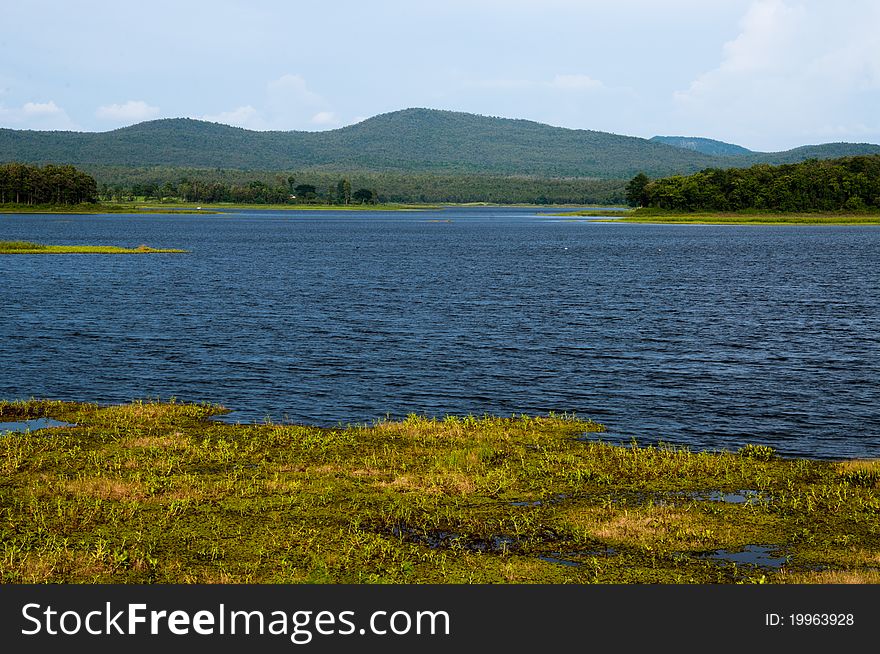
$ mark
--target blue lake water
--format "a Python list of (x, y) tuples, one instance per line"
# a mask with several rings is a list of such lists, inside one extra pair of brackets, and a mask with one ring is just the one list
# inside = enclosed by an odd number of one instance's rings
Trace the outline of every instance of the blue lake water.
[(187, 248), (188, 255), (9, 255), (0, 258), (0, 399), (40, 397), (107, 402), (153, 397), (222, 403), (234, 410), (229, 420), (247, 422), (266, 419), (332, 425), (419, 413), (432, 415), (572, 412), (607, 424), (607, 440), (665, 441), (701, 449), (735, 449), (748, 442), (772, 445), (784, 454), (824, 458), (880, 456), (880, 228), (837, 226), (673, 226), (610, 224), (554, 218), (531, 210), (482, 207), (425, 212), (244, 212), (215, 215), (0, 215), (0, 238), (60, 244), (106, 244)]

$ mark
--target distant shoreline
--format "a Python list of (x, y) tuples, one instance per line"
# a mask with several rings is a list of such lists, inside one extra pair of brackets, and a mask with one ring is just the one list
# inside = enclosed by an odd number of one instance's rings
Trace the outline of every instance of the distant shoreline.
[(777, 225), (790, 224), (807, 225), (880, 225), (880, 213), (848, 213), (844, 214), (832, 213), (720, 213), (703, 212), (690, 214), (678, 212), (674, 213), (664, 213), (653, 211), (632, 210), (623, 212), (612, 212), (604, 210), (556, 213), (551, 215), (573, 217), (594, 217), (603, 219), (595, 222), (611, 222), (665, 224), (724, 225)]
[(319, 204), (301, 205), (273, 204), (242, 204), (228, 203), (206, 204), (184, 203), (155, 204), (143, 203), (120, 204), (75, 205), (67, 206), (58, 205), (52, 206), (0, 206), (0, 214), (73, 214), (92, 215), (115, 214), (218, 214), (226, 210), (270, 210), (293, 211), (421, 211), (443, 208), (439, 205), (393, 204), (385, 205), (323, 205)]
[[(468, 202), (462, 203), (445, 202), (424, 204), (406, 203), (396, 203), (369, 205), (339, 205), (317, 204), (289, 205), (290, 204), (182, 203), (154, 204), (148, 203), (139, 203), (57, 206), (25, 206), (17, 205), (13, 207), (0, 205), (0, 214), (53, 214), (86, 215), (123, 214), (219, 214), (227, 211), (248, 210), (296, 211), (393, 212), (437, 211), (447, 208), (487, 207), (559, 210), (579, 206), (571, 203), (556, 204)], [(606, 210), (614, 214), (622, 212), (620, 208), (614, 205), (596, 211)], [(562, 215), (589, 215), (585, 214), (559, 214)]]

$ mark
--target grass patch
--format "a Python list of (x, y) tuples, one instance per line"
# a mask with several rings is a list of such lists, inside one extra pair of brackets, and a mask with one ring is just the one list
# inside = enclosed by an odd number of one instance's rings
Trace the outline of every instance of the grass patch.
[[(110, 406), (43, 400), (0, 402), (0, 419), (50, 417), (76, 425), (0, 437), (0, 582), (15, 583), (549, 583), (876, 583), (880, 558), (878, 462), (786, 459), (768, 450), (747, 446), (735, 452), (695, 452), (670, 446), (621, 447), (582, 437), (602, 434), (602, 425), (570, 415), (430, 418), (412, 415), (403, 420), (332, 428), (279, 424), (230, 424), (209, 420), (226, 409), (215, 405), (149, 401)], [(774, 551), (775, 565), (734, 563), (712, 553), (762, 550)], [(752, 488), (761, 501), (730, 503), (708, 499), (715, 492), (731, 493)]]
[(441, 209), (441, 205), (409, 204), (390, 203), (386, 204), (353, 204), (345, 205), (323, 204), (264, 204), (230, 203), (140, 203), (129, 205), (116, 205), (120, 207), (125, 206), (133, 209), (154, 212), (171, 209), (176, 213), (183, 211), (198, 213), (210, 213), (214, 210), (268, 210), (291, 211), (353, 211), (357, 212), (368, 211), (424, 211)]
[(134, 254), (157, 253), (186, 253), (186, 250), (153, 248), (145, 245), (141, 245), (135, 248), (126, 248), (114, 246), (99, 246), (77, 245), (64, 246), (60, 245), (47, 245), (23, 241), (0, 241), (0, 254)]
[[(131, 203), (85, 203), (87, 204), (71, 205), (52, 204), (38, 205), (14, 204), (0, 204), (0, 214), (64, 214), (89, 215), (112, 214), (133, 214), (168, 213), (159, 207), (146, 207)], [(210, 210), (202, 211), (198, 210), (194, 208), (182, 207), (173, 213), (218, 213)]]
[(85, 215), (104, 214), (166, 214), (170, 212), (177, 214), (216, 214), (230, 210), (271, 210), (294, 211), (353, 211), (357, 212), (370, 211), (426, 211), (442, 209), (442, 205), (389, 203), (373, 205), (361, 204), (340, 205), (318, 204), (298, 204), (294, 205), (280, 204), (214, 203), (152, 202), (108, 202), (104, 203), (72, 205), (32, 205), (10, 204), (0, 205), (0, 213), (21, 214), (81, 214)]
[(741, 212), (711, 212), (677, 213), (650, 208), (641, 208), (636, 210), (618, 211), (591, 210), (553, 214), (557, 216), (589, 216), (608, 219), (600, 222), (619, 222), (665, 224), (701, 224), (758, 225), (804, 224), (831, 225), (880, 225), (880, 213), (835, 213), (831, 212), (801, 213)]

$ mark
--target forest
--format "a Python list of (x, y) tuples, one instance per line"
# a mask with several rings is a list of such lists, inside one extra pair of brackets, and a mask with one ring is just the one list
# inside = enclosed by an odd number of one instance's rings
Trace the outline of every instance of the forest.
[(365, 171), (342, 174), (332, 171), (255, 171), (161, 167), (94, 166), (83, 172), (71, 165), (48, 164), (42, 167), (20, 163), (0, 164), (0, 203), (30, 205), (52, 204), (69, 205), (100, 202), (180, 202), (258, 204), (347, 204), (473, 202), (547, 204), (618, 204), (686, 212), (708, 211), (727, 212), (752, 210), (778, 212), (845, 211), (880, 211), (880, 154), (778, 165), (759, 164), (746, 168), (709, 168), (688, 176), (678, 175), (651, 180), (642, 172), (626, 184), (621, 180), (479, 175), (450, 175)]
[(316, 170), (294, 171), (255, 171), (166, 167), (84, 166), (79, 170), (70, 165), (47, 165), (43, 167), (19, 163), (0, 164), (0, 203), (22, 205), (149, 202), (154, 203), (211, 203), (292, 205), (311, 204), (349, 205), (388, 203), (465, 203), (472, 202), (524, 204), (621, 204), (624, 200), (624, 181), (575, 178), (547, 178), (527, 176), (451, 175), (364, 171), (354, 171), (349, 174)]
[(57, 165), (49, 164), (42, 167), (19, 163), (0, 164), (0, 204), (12, 203), (30, 205), (52, 204), (71, 205), (86, 203), (94, 203), (98, 201), (98, 192), (96, 180), (91, 176), (78, 170), (73, 165)]
[(679, 175), (651, 180), (644, 174), (637, 175), (626, 186), (626, 201), (632, 206), (651, 207), (666, 210), (691, 212), (700, 211), (731, 211), (760, 210), (778, 212), (845, 211), (880, 211), (880, 155), (868, 155), (826, 160), (808, 160), (800, 163), (775, 166), (760, 164), (747, 168), (709, 169), (687, 176)]
[(343, 173), (315, 169), (250, 171), (221, 168), (202, 168), (102, 166), (82, 166), (98, 180), (100, 198), (105, 201), (166, 201), (295, 204), (305, 203), (346, 204), (345, 181), (352, 188), (350, 203), (462, 203), (471, 202), (549, 204), (620, 204), (624, 202), (624, 179), (604, 180), (577, 178), (549, 178), (537, 176), (517, 176), (410, 173), (354, 170)]

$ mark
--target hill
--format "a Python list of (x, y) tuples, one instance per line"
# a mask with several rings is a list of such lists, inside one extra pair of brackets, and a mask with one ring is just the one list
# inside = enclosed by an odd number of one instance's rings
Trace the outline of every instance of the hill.
[(760, 163), (776, 165), (797, 163), (811, 159), (834, 159), (851, 156), (867, 155), (880, 153), (880, 146), (864, 143), (848, 143), (842, 142), (803, 146), (780, 152), (763, 152), (753, 151), (738, 145), (701, 137), (667, 136), (653, 136), (651, 141), (665, 144), (715, 157), (733, 157), (737, 158), (717, 167), (754, 165)]
[(158, 166), (262, 170), (395, 171), (409, 173), (455, 174), (623, 179), (642, 171), (653, 177), (762, 162), (783, 163), (814, 157), (825, 158), (824, 148), (832, 148), (828, 156), (880, 153), (880, 146), (865, 144), (838, 144), (800, 148), (788, 152), (731, 157), (706, 154), (655, 141), (597, 131), (560, 128), (531, 121), (481, 116), (467, 113), (424, 109), (408, 109), (380, 115), (344, 128), (321, 132), (260, 132), (190, 119), (166, 119), (151, 121), (103, 133), (47, 132), (0, 129), (0, 162), (65, 163), (83, 166)]
[(711, 139), (698, 137), (670, 136), (654, 136), (650, 140), (656, 142), (664, 143), (671, 146), (715, 156), (729, 156), (748, 155), (753, 154), (753, 152), (741, 146)]

